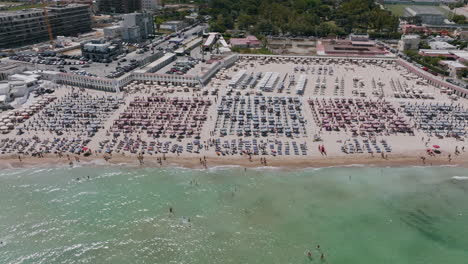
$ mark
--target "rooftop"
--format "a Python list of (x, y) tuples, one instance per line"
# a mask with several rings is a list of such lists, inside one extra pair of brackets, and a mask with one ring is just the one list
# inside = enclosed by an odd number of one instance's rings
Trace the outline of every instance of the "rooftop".
[(231, 45), (260, 45), (260, 41), (254, 36), (248, 36), (245, 38), (231, 38), (230, 41)]
[(446, 42), (440, 41), (432, 41), (434, 42), (429, 42), (429, 46), (433, 49), (455, 49), (456, 47)]
[(418, 35), (402, 35), (402, 38), (400, 39), (420, 39), (420, 36)]
[[(24, 14), (39, 13), (43, 14), (43, 10), (40, 8), (29, 8), (25, 9), (12, 11), (1, 11), (0, 13), (0, 17), (6, 17), (19, 15)], [(81, 7), (87, 7), (87, 5), (81, 4), (69, 4), (67, 5), (47, 6), (47, 8), (50, 12), (64, 10), (68, 8)]]
[(445, 61), (440, 61), (440, 64), (445, 65), (446, 65), (456, 68), (465, 68), (467, 67), (463, 64), (459, 62), (455, 61), (447, 60), (443, 60)]
[(415, 15), (439, 15), (444, 16), (444, 13), (438, 9), (432, 6), (409, 6), (404, 9), (414, 14)]

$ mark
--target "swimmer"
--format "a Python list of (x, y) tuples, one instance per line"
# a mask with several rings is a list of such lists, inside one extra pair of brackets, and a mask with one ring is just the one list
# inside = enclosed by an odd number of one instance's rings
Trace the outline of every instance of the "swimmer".
[(323, 253), (322, 253), (320, 258), (323, 260), (325, 258)]
[(173, 208), (171, 206), (169, 210), (171, 214), (172, 212), (173, 214)]

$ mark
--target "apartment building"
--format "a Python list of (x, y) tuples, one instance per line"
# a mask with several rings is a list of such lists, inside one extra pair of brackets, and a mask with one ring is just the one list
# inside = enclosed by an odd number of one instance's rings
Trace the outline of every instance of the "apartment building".
[[(42, 9), (33, 8), (18, 11), (8, 12), (0, 12), (0, 48), (9, 48), (41, 42), (49, 39), (45, 17)], [(53, 37), (59, 36), (69, 36), (91, 31), (91, 16), (89, 6), (78, 4), (69, 4), (71, 5), (53, 6), (47, 6), (48, 19), (52, 30)]]
[(100, 12), (107, 13), (132, 13), (136, 11), (140, 11), (142, 8), (142, 1), (140, 0), (100, 0), (98, 3), (98, 8)]

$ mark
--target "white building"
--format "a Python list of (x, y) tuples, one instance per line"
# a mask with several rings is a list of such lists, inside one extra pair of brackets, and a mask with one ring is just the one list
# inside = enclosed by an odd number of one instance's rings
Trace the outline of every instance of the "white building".
[(420, 36), (418, 35), (402, 35), (402, 36), (398, 43), (398, 49), (399, 51), (414, 50), (418, 50), (420, 41)]
[(431, 48), (431, 49), (438, 50), (452, 50), (456, 49), (456, 46), (454, 46), (446, 42), (440, 41), (433, 41), (428, 43)]
[(466, 68), (466, 66), (465, 65), (461, 63), (456, 61), (444, 60), (445, 61), (441, 61), (438, 63), (445, 67), (444, 68), (450, 72), (450, 76), (452, 77), (456, 77), (458, 72)]
[(171, 31), (175, 31), (173, 32), (180, 30), (188, 25), (185, 22), (181, 21), (168, 21), (164, 23), (163, 22), (160, 26), (160, 29), (170, 30)]
[(14, 74), (9, 76), (7, 80), (0, 82), (0, 108), (7, 108), (12, 107), (13, 104), (20, 104), (24, 103), (27, 99), (29, 95), (34, 89), (38, 87), (38, 80), (39, 76), (32, 74)]
[(144, 39), (147, 39), (150, 35), (154, 34), (154, 23), (152, 14), (144, 12), (142, 13), (135, 13), (125, 14), (121, 23), (122, 39), (126, 41), (133, 42), (139, 42)]

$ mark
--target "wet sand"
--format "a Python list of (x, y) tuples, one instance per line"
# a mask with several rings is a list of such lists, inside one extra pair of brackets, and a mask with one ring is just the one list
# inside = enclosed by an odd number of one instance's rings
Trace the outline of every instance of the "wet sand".
[[(5, 155), (0, 158), (0, 169), (17, 168), (21, 168), (67, 166), (71, 167), (80, 166), (117, 166), (140, 167), (179, 167), (197, 169), (204, 169), (217, 167), (222, 166), (235, 166), (249, 168), (272, 167), (288, 169), (340, 166), (370, 166), (381, 167), (428, 166), (459, 166), (468, 167), (468, 152), (462, 152), (459, 156), (451, 155), (451, 161), (448, 160), (448, 154), (444, 153), (433, 157), (426, 155), (422, 152), (414, 155), (389, 154), (387, 159), (377, 156), (372, 157), (367, 154), (343, 155), (320, 157), (291, 157), (253, 156), (251, 160), (246, 156), (206, 156), (206, 168), (200, 159), (203, 161), (203, 156), (192, 156), (188, 157), (173, 155), (165, 155), (165, 161), (162, 155), (144, 155), (143, 161), (140, 165), (137, 155), (114, 155), (106, 161), (104, 155), (84, 157), (82, 156), (70, 155), (70, 161), (65, 155), (61, 158), (54, 154), (45, 154), (43, 158), (25, 156), (21, 156), (21, 163), (16, 155)], [(261, 158), (266, 160), (266, 164), (261, 162)], [(421, 156), (426, 158), (423, 163)], [(79, 162), (76, 161), (75, 157), (79, 158)], [(74, 165), (69, 165), (71, 161)]]

